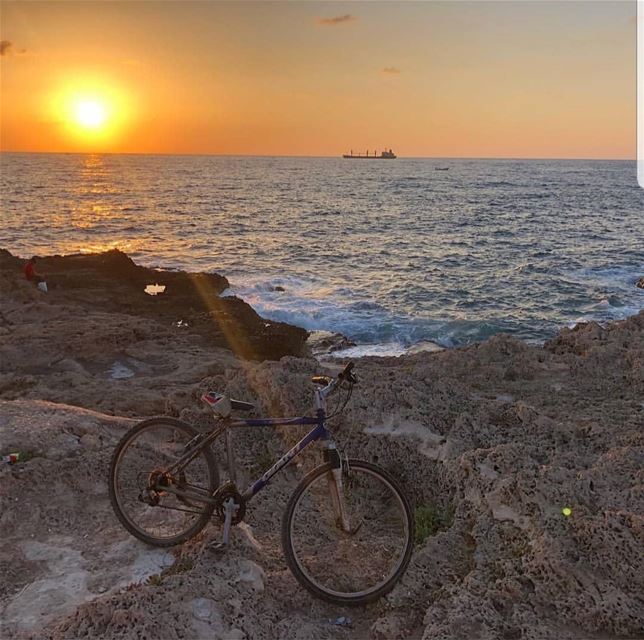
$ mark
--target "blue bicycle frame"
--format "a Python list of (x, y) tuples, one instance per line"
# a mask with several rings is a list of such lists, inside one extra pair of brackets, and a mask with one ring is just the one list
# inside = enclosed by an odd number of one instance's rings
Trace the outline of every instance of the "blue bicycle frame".
[(270, 480), (276, 474), (282, 469), (295, 457), (305, 449), (310, 444), (318, 440), (328, 440), (330, 435), (325, 426), (325, 417), (323, 412), (318, 412), (322, 415), (316, 418), (310, 417), (263, 419), (254, 419), (237, 421), (230, 424), (228, 428), (243, 427), (261, 427), (317, 425), (288, 451), (258, 479), (250, 484), (242, 494), (243, 499), (248, 500), (258, 493)]

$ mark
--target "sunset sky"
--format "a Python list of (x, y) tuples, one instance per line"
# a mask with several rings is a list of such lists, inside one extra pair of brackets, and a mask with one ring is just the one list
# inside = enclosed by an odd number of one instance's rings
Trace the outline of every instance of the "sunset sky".
[(1, 2), (1, 149), (5, 151), (87, 151), (283, 155), (330, 155), (391, 147), (401, 156), (471, 157), (634, 158), (636, 149), (636, 2), (231, 2)]

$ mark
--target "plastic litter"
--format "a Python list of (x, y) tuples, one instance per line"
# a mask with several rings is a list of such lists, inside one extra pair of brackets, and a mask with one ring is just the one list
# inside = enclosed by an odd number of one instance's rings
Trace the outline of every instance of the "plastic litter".
[(21, 455), (19, 452), (15, 452), (9, 454), (2, 457), (2, 462), (10, 464), (14, 464), (21, 461)]
[(334, 620), (329, 620), (329, 622), (337, 626), (351, 626), (352, 622), (350, 618), (344, 616), (340, 616), (342, 617), (339, 617)]
[(159, 284), (155, 283), (151, 283), (145, 287), (144, 292), (152, 296), (154, 296), (165, 293), (166, 285)]

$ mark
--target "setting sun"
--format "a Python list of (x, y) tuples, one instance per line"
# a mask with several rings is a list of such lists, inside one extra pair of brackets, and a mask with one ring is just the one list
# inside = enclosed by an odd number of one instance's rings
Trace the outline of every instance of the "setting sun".
[(82, 100), (77, 103), (75, 107), (75, 114), (76, 122), (83, 127), (90, 129), (98, 129), (106, 122), (107, 116), (107, 111), (104, 104), (98, 101), (90, 100)]
[(112, 150), (120, 144), (135, 116), (130, 95), (122, 87), (122, 83), (116, 79), (106, 75), (100, 75), (85, 71), (69, 72), (63, 76), (54, 79), (49, 99), (42, 104), (43, 116), (56, 125), (60, 136), (68, 144), (80, 149), (93, 151)]

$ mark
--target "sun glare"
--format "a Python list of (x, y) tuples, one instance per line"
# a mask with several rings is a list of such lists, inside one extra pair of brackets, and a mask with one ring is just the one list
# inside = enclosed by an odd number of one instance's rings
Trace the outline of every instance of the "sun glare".
[(124, 91), (110, 78), (93, 77), (88, 74), (84, 76), (79, 74), (72, 78), (68, 78), (60, 82), (59, 89), (50, 96), (49, 113), (59, 122), (66, 137), (81, 149), (94, 151), (110, 149), (119, 143), (133, 115), (131, 101)]
[(81, 100), (76, 105), (74, 111), (76, 122), (81, 126), (90, 129), (96, 129), (102, 126), (107, 121), (107, 111), (105, 105), (98, 101), (92, 100)]

